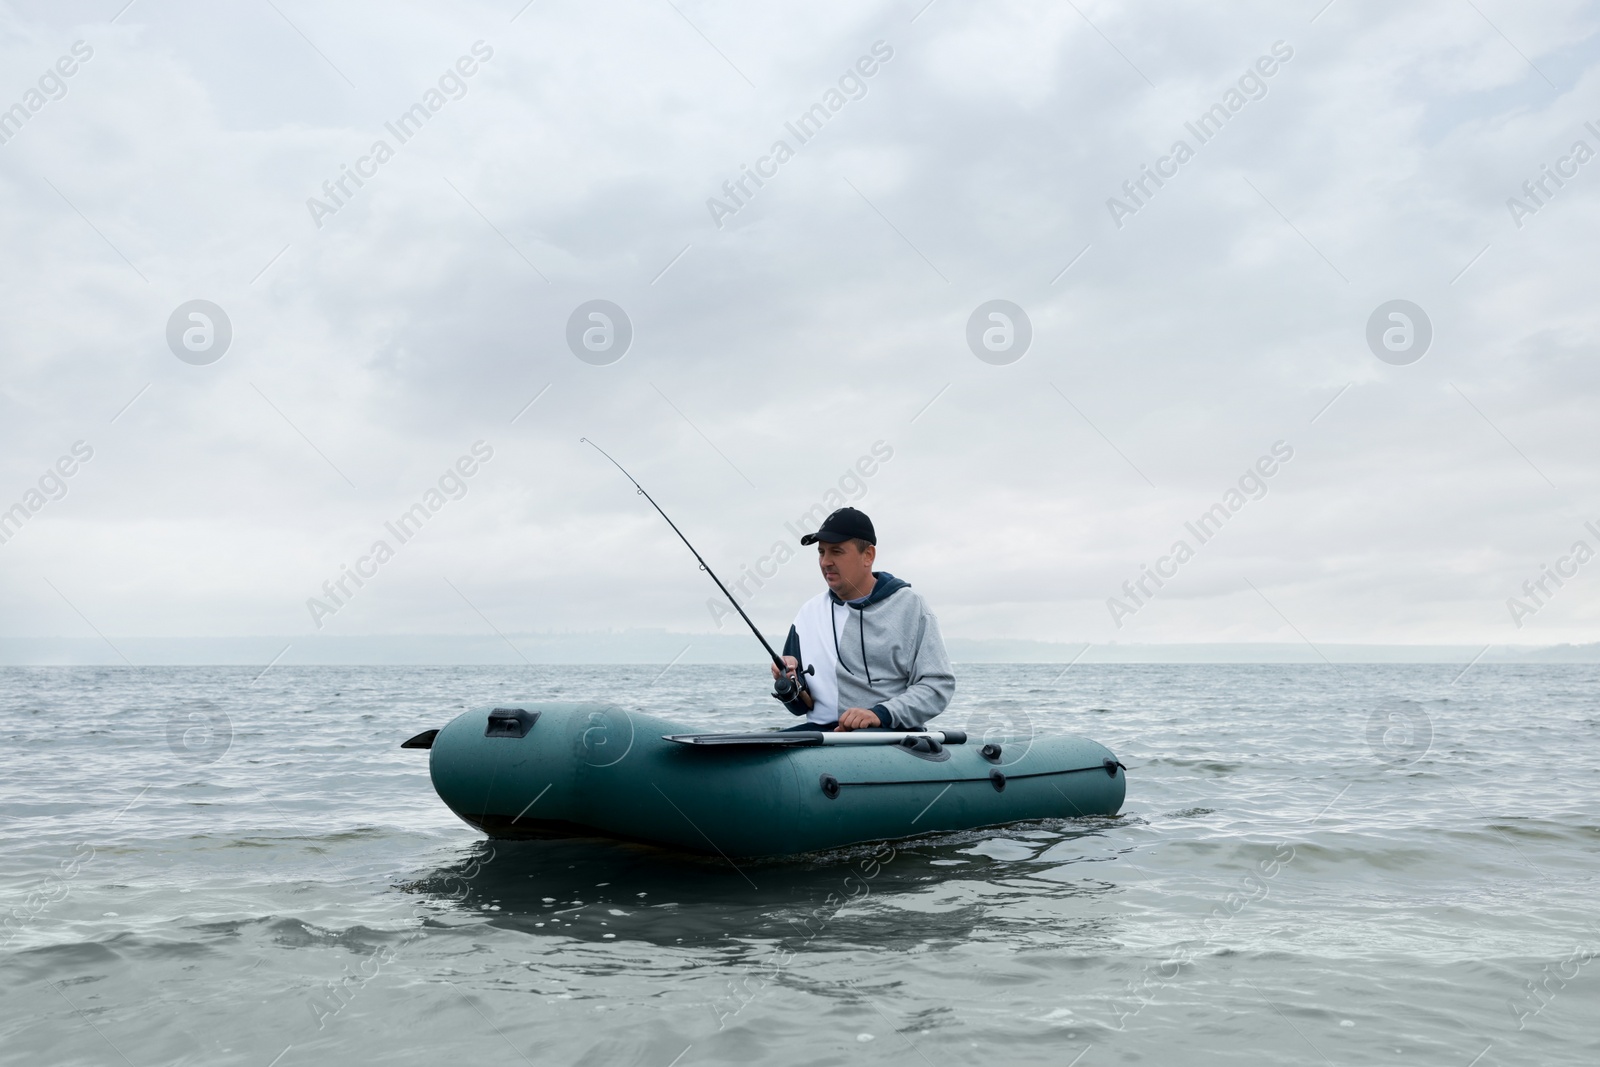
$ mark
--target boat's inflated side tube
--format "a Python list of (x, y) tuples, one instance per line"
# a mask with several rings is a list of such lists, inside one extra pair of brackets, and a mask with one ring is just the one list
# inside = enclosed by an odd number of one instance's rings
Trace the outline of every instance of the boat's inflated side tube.
[(465, 712), (438, 731), (429, 749), (434, 786), (448, 806), (467, 822), (496, 837), (600, 836), (731, 857), (785, 855), (846, 845), (1033, 819), (1117, 814), (1126, 795), (1123, 768), (1109, 749), (1077, 737), (1045, 737), (1004, 745), (863, 745), (786, 748), (693, 747), (663, 740), (663, 735), (687, 733), (683, 725), (606, 705), (517, 702)]

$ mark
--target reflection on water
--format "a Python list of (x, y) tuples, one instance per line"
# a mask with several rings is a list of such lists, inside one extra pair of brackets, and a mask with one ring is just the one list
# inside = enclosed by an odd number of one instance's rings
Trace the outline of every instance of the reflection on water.
[(596, 840), (482, 841), (451, 863), (397, 887), (460, 914), (524, 934), (595, 941), (621, 939), (677, 946), (708, 946), (730, 941), (769, 940), (790, 947), (890, 947), (934, 937), (946, 939), (999, 936), (1015, 921), (1021, 937), (1029, 936), (1026, 919), (1007, 917), (1005, 905), (1115, 892), (1112, 884), (1098, 880), (1084, 865), (1098, 858), (1120, 818), (1046, 821), (842, 848), (795, 858), (740, 862), (670, 852), (648, 846)]

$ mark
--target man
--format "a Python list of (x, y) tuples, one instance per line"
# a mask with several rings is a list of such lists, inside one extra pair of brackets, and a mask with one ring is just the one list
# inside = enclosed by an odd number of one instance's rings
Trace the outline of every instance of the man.
[(805, 679), (810, 692), (785, 707), (808, 720), (794, 730), (918, 729), (947, 707), (955, 688), (954, 678), (936, 619), (920, 595), (889, 572), (872, 570), (876, 552), (875, 530), (868, 516), (847, 506), (830, 514), (817, 531), (801, 538), (801, 545), (817, 544), (821, 573), (829, 588), (802, 606), (785, 642), (784, 655), (791, 678), (801, 662), (811, 673)]

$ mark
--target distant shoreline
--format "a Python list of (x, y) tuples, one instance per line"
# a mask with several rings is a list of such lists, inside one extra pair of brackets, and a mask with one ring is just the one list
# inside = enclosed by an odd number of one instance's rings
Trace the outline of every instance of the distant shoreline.
[[(0, 666), (334, 666), (463, 666), (679, 664), (760, 664), (759, 650), (748, 636), (648, 631), (614, 633), (471, 635), (269, 636), (216, 637), (0, 638)], [(1600, 663), (1600, 643), (1573, 645), (1410, 645), (1273, 643), (1107, 644), (952, 638), (946, 643), (957, 664), (1004, 663), (1027, 664), (1323, 664), (1391, 663), (1479, 665)]]

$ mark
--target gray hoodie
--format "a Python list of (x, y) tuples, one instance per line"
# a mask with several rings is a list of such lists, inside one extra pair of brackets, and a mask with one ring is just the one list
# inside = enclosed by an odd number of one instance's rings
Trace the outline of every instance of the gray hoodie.
[(922, 598), (905, 582), (886, 572), (874, 572), (876, 583), (871, 593), (858, 604), (841, 600), (829, 590), (803, 606), (788, 636), (783, 652), (817, 669), (810, 681), (814, 705), (807, 718), (818, 725), (835, 722), (841, 709), (860, 706), (874, 711), (885, 728), (917, 729), (945, 709), (954, 693), (955, 681), (936, 618)]

